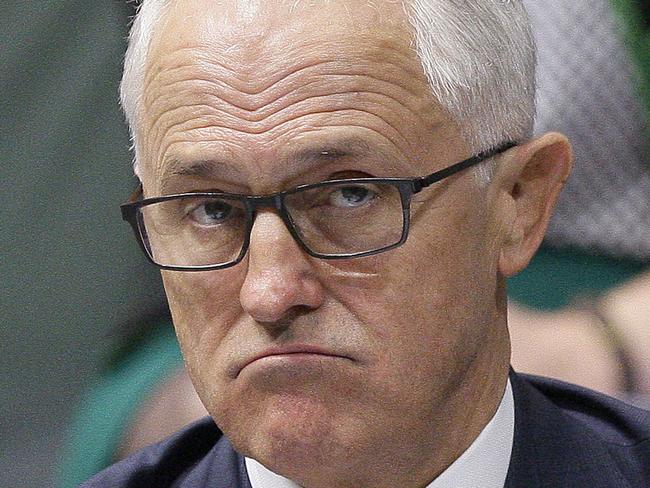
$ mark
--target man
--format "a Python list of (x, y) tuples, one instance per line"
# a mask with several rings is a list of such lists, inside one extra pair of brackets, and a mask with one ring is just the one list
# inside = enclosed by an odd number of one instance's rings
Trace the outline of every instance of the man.
[(568, 385), (521, 377), (509, 369), (505, 278), (523, 269), (541, 242), (554, 203), (571, 167), (571, 149), (565, 137), (553, 132), (531, 141), (534, 88), (534, 51), (524, 10), (519, 1), (357, 1), (148, 0), (133, 26), (121, 94), (133, 136), (141, 193), (123, 209), (149, 259), (160, 268), (181, 347), (195, 387), (212, 418), (199, 423), (101, 473), (84, 486), (265, 487), (577, 487), (648, 486), (648, 414)]

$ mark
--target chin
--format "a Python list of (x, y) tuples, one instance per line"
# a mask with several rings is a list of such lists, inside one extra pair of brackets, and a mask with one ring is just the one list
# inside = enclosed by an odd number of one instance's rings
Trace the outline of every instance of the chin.
[(340, 412), (332, 412), (327, 405), (314, 399), (292, 395), (288, 396), (277, 396), (266, 401), (264, 407), (255, 418), (250, 418), (245, 432), (227, 434), (234, 446), (241, 454), (255, 459), (274, 472), (298, 481), (307, 473), (323, 470), (325, 463), (349, 457), (351, 445), (347, 447), (341, 427), (345, 422), (340, 421)]

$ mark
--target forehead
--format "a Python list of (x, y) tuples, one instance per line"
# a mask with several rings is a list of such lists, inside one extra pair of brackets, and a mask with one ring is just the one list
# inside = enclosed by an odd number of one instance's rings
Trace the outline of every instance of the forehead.
[(210, 69), (215, 63), (229, 69), (243, 81), (255, 82), (266, 79), (274, 72), (289, 69), (310, 56), (313, 62), (329, 57), (341, 60), (347, 55), (379, 63), (399, 57), (408, 61), (417, 61), (411, 46), (412, 42), (410, 29), (401, 2), (395, 1), (374, 2), (341, 0), (186, 0), (173, 2), (154, 33), (148, 57), (148, 76), (153, 75), (183, 57), (197, 69)]
[(198, 40), (213, 42), (220, 38), (225, 45), (242, 47), (248, 46), (251, 53), (262, 44), (272, 45), (278, 41), (282, 44), (289, 38), (317, 39), (330, 36), (350, 38), (362, 34), (381, 38), (394, 37), (410, 38), (410, 28), (402, 2), (397, 0), (207, 0), (175, 0), (166, 9), (157, 29), (169, 35), (154, 37), (152, 48), (177, 45), (185, 42), (194, 43)]
[[(330, 120), (345, 113), (348, 118), (353, 107), (355, 116), (349, 127), (381, 123), (383, 127), (373, 131), (394, 145), (407, 145), (398, 125), (408, 125), (401, 110), (414, 118), (431, 118), (422, 124), (428, 128), (438, 124), (441, 116), (430, 109), (434, 104), (420, 63), (413, 49), (411, 31), (401, 2), (364, 2), (343, 0), (261, 1), (186, 0), (173, 2), (154, 33), (145, 74), (144, 97), (145, 130), (152, 148), (158, 153), (150, 159), (164, 161), (169, 145), (170, 134), (180, 137), (180, 126), (187, 141), (203, 130), (201, 137), (210, 129), (209, 138), (222, 140), (220, 149), (226, 153), (235, 146), (254, 148), (253, 136), (270, 138), (291, 126), (308, 127), (315, 117), (330, 113)], [(186, 128), (193, 122), (192, 136)]]

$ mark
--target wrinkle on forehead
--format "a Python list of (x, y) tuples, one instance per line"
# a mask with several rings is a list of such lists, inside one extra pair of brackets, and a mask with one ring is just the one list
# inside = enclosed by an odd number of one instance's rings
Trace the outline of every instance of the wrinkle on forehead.
[[(184, 49), (182, 58), (189, 56), (191, 58), (176, 60), (173, 53), (166, 62), (174, 65), (159, 82), (148, 80), (144, 106), (149, 116), (148, 129), (153, 132), (155, 126), (167, 127), (163, 133), (156, 134), (157, 143), (187, 115), (194, 119), (192, 124), (189, 119), (183, 122), (185, 129), (205, 127), (211, 123), (206, 118), (234, 130), (241, 125), (251, 134), (259, 134), (310, 112), (319, 102), (327, 111), (360, 109), (359, 101), (363, 96), (365, 108), (370, 116), (381, 119), (388, 125), (392, 125), (390, 111), (373, 110), (373, 106), (382, 107), (398, 105), (425, 126), (433, 126), (435, 121), (428, 120), (432, 114), (431, 101), (421, 98), (424, 81), (414, 82), (417, 73), (409, 70), (409, 66), (388, 59), (381, 63), (338, 60), (307, 61), (286, 71), (281, 69), (270, 81), (264, 81), (265, 86), (253, 91), (250, 85), (229, 77), (229, 70), (223, 69), (221, 63), (212, 64), (206, 59), (200, 63), (192, 62), (192, 55)], [(169, 125), (168, 121), (173, 121), (175, 125)]]
[[(207, 51), (214, 51), (214, 47), (198, 47), (193, 50), (186, 48), (168, 54), (145, 78), (145, 106), (152, 112), (162, 86), (173, 91), (182, 89), (189, 82), (217, 92), (230, 103), (243, 111), (256, 112), (277, 101), (293, 89), (308, 88), (310, 84), (322, 82), (328, 77), (355, 77), (359, 80), (364, 77), (372, 78), (377, 82), (393, 85), (391, 89), (397, 89), (403, 94), (406, 102), (422, 95), (423, 80), (418, 79), (419, 72), (407, 63), (402, 61), (394, 50), (384, 49), (385, 55), (382, 59), (352, 59), (348, 56), (327, 54), (323, 56), (302, 56), (302, 60), (292, 63), (285, 61), (279, 66), (261, 68), (256, 79), (242, 80), (232, 68), (215, 58), (218, 54), (210, 55)], [(301, 53), (288, 51), (285, 55), (287, 59), (296, 59)], [(336, 52), (336, 45), (320, 47)]]

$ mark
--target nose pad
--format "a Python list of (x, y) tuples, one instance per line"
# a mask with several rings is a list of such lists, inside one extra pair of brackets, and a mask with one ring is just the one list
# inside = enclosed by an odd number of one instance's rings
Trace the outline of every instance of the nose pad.
[(322, 305), (324, 298), (323, 288), (316, 276), (310, 259), (294, 239), (282, 218), (275, 211), (265, 210), (257, 213), (251, 231), (246, 276), (240, 292), (240, 301), (242, 308), (258, 322), (267, 323), (277, 323), (293, 310), (299, 308), (315, 309)]
[(292, 236), (287, 224), (279, 214), (278, 212), (271, 209), (263, 209), (255, 212), (250, 233), (250, 246), (253, 247), (265, 246), (271, 243), (276, 243), (278, 246), (282, 243), (289, 246), (299, 246)]

